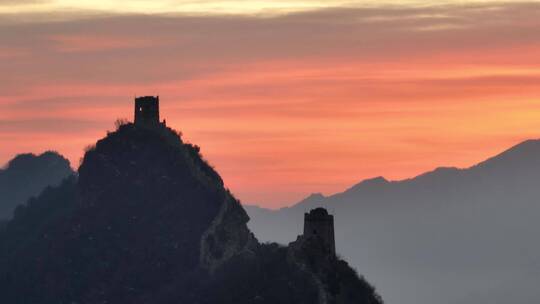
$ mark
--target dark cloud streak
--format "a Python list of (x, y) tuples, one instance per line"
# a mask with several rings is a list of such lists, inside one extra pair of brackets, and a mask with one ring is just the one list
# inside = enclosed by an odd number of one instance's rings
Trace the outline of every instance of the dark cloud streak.
[[(233, 66), (262, 61), (309, 59), (381, 61), (426, 56), (444, 52), (466, 50), (483, 50), (487, 52), (499, 48), (538, 43), (538, 28), (540, 24), (540, 5), (533, 3), (500, 4), (495, 8), (488, 6), (473, 6), (422, 8), (332, 9), (268, 18), (237, 16), (212, 16), (200, 17), (178, 16), (148, 16), (130, 15), (34, 24), (11, 24), (0, 28), (0, 37), (11, 49), (26, 50), (27, 55), (2, 62), (2, 69), (12, 71), (16, 79), (24, 72), (24, 86), (51, 78), (61, 81), (81, 80), (98, 83), (135, 83), (187, 79)], [(18, 86), (8, 80), (2, 87)], [(120, 46), (110, 47), (111, 40)], [(83, 50), (87, 43), (89, 51)]]

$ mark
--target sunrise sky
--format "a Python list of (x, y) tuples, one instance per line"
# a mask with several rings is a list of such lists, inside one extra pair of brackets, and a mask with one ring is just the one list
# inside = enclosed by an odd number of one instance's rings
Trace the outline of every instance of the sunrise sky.
[(185, 140), (201, 145), (204, 156), (216, 167), (231, 190), (244, 202), (273, 208), (292, 204), (313, 192), (332, 193), (342, 191), (363, 179), (381, 175), (391, 179), (407, 178), (439, 166), (470, 166), (523, 140), (540, 137), (540, 2), (494, 1), (244, 1), (164, 0), (158, 1), (50, 0), (0, 0), (0, 164), (4, 164), (17, 153), (56, 150), (68, 157), (76, 169), (84, 148), (112, 130), (116, 118), (131, 118), (134, 95), (160, 95), (162, 115), (170, 126), (183, 131)]

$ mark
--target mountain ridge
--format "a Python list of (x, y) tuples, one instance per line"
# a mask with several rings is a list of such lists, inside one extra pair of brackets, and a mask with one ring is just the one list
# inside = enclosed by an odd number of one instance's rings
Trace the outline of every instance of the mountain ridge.
[(12, 215), (17, 205), (22, 204), (31, 197), (37, 195), (48, 186), (55, 186), (60, 184), (63, 179), (74, 173), (68, 160), (57, 152), (53, 151), (47, 151), (40, 154), (27, 153), (19, 154), (12, 159), (2, 168), (0, 168), (0, 219), (9, 219)]
[[(353, 266), (369, 276), (382, 291), (387, 302), (408, 304), (425, 303), (457, 304), (463, 302), (455, 293), (440, 291), (441, 286), (454, 286), (453, 289), (482, 290), (482, 280), (470, 279), (479, 276), (490, 277), (494, 289), (503, 287), (508, 299), (513, 297), (511, 302), (525, 304), (536, 294), (536, 289), (531, 285), (508, 283), (505, 278), (510, 274), (520, 278), (520, 282), (537, 281), (540, 276), (522, 269), (526, 267), (533, 269), (537, 263), (535, 256), (540, 256), (540, 246), (531, 241), (540, 229), (537, 219), (540, 215), (540, 186), (540, 140), (527, 140), (472, 166), (465, 168), (440, 167), (408, 179), (396, 181), (388, 181), (381, 177), (364, 180), (342, 192), (330, 195), (317, 201), (304, 201), (289, 207), (276, 210), (258, 209), (246, 207), (251, 220), (248, 224), (259, 240), (287, 243), (291, 231), (299, 231), (303, 228), (294, 220), (312, 208), (325, 207), (341, 220), (336, 225), (336, 243), (340, 252)], [(489, 298), (489, 294), (478, 293), (478, 299)], [(418, 283), (423, 286), (424, 293), (418, 294)], [(400, 286), (401, 294), (395, 291), (396, 286)], [(431, 294), (428, 290), (439, 290)]]
[[(417, 175), (413, 177), (397, 180), (388, 180), (383, 176), (379, 176), (365, 179), (344, 190), (344, 191), (328, 195), (321, 195), (320, 199), (326, 199), (330, 201), (334, 199), (353, 194), (358, 191), (384, 191), (384, 187), (392, 185), (400, 185), (412, 183), (417, 183), (427, 179), (446, 179), (450, 178), (457, 179), (462, 178), (464, 174), (478, 174), (476, 170), (492, 170), (502, 166), (501, 161), (511, 161), (518, 164), (525, 165), (521, 161), (525, 156), (540, 155), (540, 139), (530, 139), (519, 143), (495, 155), (468, 167), (452, 167), (442, 166), (426, 172)], [(295, 208), (295, 206), (313, 202), (312, 194), (297, 203), (287, 207), (276, 210)], [(502, 170), (509, 170), (505, 166)], [(263, 209), (266, 208), (258, 206)], [(276, 211), (271, 209), (268, 210)]]

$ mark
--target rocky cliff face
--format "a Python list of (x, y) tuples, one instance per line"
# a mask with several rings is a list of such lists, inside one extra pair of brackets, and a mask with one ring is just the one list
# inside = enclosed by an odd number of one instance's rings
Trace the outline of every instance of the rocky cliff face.
[(310, 252), (299, 247), (294, 249), (270, 244), (259, 244), (247, 227), (248, 217), (239, 203), (223, 185), (221, 178), (200, 156), (198, 147), (184, 143), (174, 131), (168, 128), (144, 129), (128, 124), (109, 134), (86, 153), (77, 178), (70, 179), (22, 207), (15, 218), (0, 231), (0, 293), (4, 303), (263, 303), (379, 303), (373, 289), (359, 289), (356, 293), (358, 301), (349, 300), (339, 301), (339, 294), (352, 282), (366, 283), (355, 276), (342, 276), (343, 263), (336, 260), (325, 264), (323, 272), (306, 264), (301, 252)]

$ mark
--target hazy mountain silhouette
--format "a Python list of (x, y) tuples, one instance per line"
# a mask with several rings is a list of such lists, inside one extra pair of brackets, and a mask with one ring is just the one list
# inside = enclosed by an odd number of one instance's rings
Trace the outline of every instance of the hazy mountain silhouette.
[[(109, 134), (85, 154), (78, 176), (67, 179), (60, 186), (46, 189), (40, 196), (17, 208), (14, 218), (0, 232), (0, 298), (3, 303), (55, 304), (60, 303), (236, 303), (351, 303), (374, 304), (382, 303), (370, 285), (356, 274), (345, 262), (317, 249), (317, 243), (296, 241), (289, 247), (259, 243), (247, 228), (248, 216), (240, 204), (223, 185), (221, 178), (200, 156), (198, 147), (183, 142), (176, 132), (163, 126), (141, 127), (127, 123)], [(296, 219), (301, 223), (303, 216)]]
[(295, 231), (301, 231), (300, 222), (293, 220), (309, 209), (323, 205), (340, 219), (336, 224), (336, 239), (338, 251), (361, 272), (369, 276), (385, 296), (385, 300), (390, 304), (437, 303), (446, 304), (469, 303), (531, 303), (540, 297), (540, 292), (536, 286), (540, 279), (540, 243), (538, 239), (540, 211), (540, 140), (531, 140), (522, 143), (495, 157), (467, 169), (441, 168), (404, 181), (388, 181), (381, 177), (364, 181), (341, 193), (325, 197), (319, 194), (313, 195), (292, 207), (273, 211), (251, 206), (245, 208), (251, 217), (250, 228), (261, 241), (289, 242)]
[(57, 153), (49, 151), (37, 156), (33, 154), (22, 154), (18, 155), (7, 164), (4, 169), (0, 169), (0, 219), (6, 219), (11, 217), (16, 206), (25, 202), (31, 197), (39, 194), (42, 190), (48, 186), (57, 185), (65, 178), (74, 173), (70, 167), (69, 161)]

